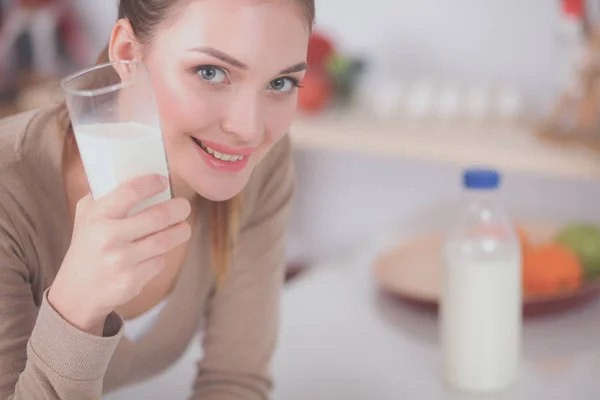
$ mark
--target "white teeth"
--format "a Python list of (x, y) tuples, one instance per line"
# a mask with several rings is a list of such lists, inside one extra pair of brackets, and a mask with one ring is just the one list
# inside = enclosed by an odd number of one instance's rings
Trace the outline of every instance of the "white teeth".
[(210, 154), (214, 156), (214, 157), (223, 161), (227, 161), (232, 162), (240, 161), (244, 159), (244, 156), (238, 155), (233, 155), (229, 154), (221, 153), (209, 147), (202, 144), (202, 148), (203, 148)]

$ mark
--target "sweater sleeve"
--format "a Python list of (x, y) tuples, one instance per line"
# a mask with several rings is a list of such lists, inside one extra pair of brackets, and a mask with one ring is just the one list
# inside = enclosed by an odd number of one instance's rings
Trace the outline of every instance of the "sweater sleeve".
[(121, 317), (114, 313), (106, 319), (103, 338), (82, 332), (65, 321), (47, 302), (47, 290), (44, 294), (41, 306), (35, 304), (32, 288), (30, 283), (32, 279), (20, 241), (19, 234), (6, 209), (0, 200), (0, 399), (22, 400), (45, 399), (51, 400), (68, 399), (99, 399), (101, 395), (103, 377), (121, 335), (123, 324)]
[(213, 295), (208, 306), (208, 313), (203, 345), (204, 357), (198, 364), (198, 373), (192, 396), (192, 400), (244, 400), (267, 399), (272, 389), (272, 384), (269, 368), (277, 337), (280, 294), (283, 285), (286, 236), (289, 212), (294, 186), (289, 143), (286, 139), (277, 155), (277, 159), (270, 165), (247, 223), (242, 227), (234, 253), (231, 271), (221, 289)]

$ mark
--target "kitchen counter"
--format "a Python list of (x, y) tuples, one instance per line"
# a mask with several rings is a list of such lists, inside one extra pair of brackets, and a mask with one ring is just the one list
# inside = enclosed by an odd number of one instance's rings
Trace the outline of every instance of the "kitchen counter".
[[(274, 400), (474, 400), (596, 400), (600, 393), (600, 348), (598, 336), (600, 329), (600, 299), (565, 314), (527, 319), (525, 323), (523, 368), (519, 384), (512, 390), (493, 396), (475, 397), (453, 392), (444, 387), (440, 374), (440, 353), (437, 341), (437, 323), (435, 315), (411, 307), (380, 295), (371, 276), (370, 264), (374, 254), (386, 244), (383, 239), (341, 259), (321, 263), (286, 287), (282, 305), (281, 337), (274, 363), (274, 373), (277, 384)], [(194, 372), (194, 362), (201, 352), (195, 343), (183, 359), (168, 372), (152, 382), (106, 397), (107, 400), (122, 400), (132, 398), (157, 399), (186, 399)]]
[(275, 399), (294, 400), (318, 399), (369, 400), (471, 400), (475, 399), (496, 400), (596, 400), (600, 394), (600, 348), (598, 337), (600, 330), (600, 299), (565, 314), (526, 319), (524, 326), (524, 360), (520, 382), (512, 390), (492, 396), (471, 396), (447, 390), (441, 376), (441, 355), (437, 340), (437, 319), (435, 314), (416, 309), (380, 294), (371, 276), (370, 264), (374, 251), (351, 255), (344, 261), (324, 263), (288, 288), (284, 297), (281, 342), (275, 361), (275, 373), (278, 384)]

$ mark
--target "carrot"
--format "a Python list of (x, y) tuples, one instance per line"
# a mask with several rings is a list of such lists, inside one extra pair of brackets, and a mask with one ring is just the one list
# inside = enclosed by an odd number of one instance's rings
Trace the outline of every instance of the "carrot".
[(536, 247), (531, 247), (524, 253), (523, 270), (524, 290), (527, 295), (552, 295), (567, 291), (577, 290), (581, 287), (583, 280), (583, 268), (577, 255), (567, 247), (563, 245), (554, 243), (549, 243)]

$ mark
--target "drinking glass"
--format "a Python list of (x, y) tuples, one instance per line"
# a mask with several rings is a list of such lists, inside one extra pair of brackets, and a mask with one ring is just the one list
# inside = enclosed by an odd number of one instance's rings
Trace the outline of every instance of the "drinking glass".
[[(65, 93), (67, 106), (75, 138), (93, 198), (97, 200), (108, 194), (121, 184), (133, 178), (149, 174), (158, 174), (168, 177), (168, 166), (156, 101), (147, 67), (143, 63), (135, 61), (116, 61), (95, 66), (75, 73), (63, 79), (61, 83)], [(171, 198), (171, 184), (165, 191), (135, 206), (130, 215)]]

